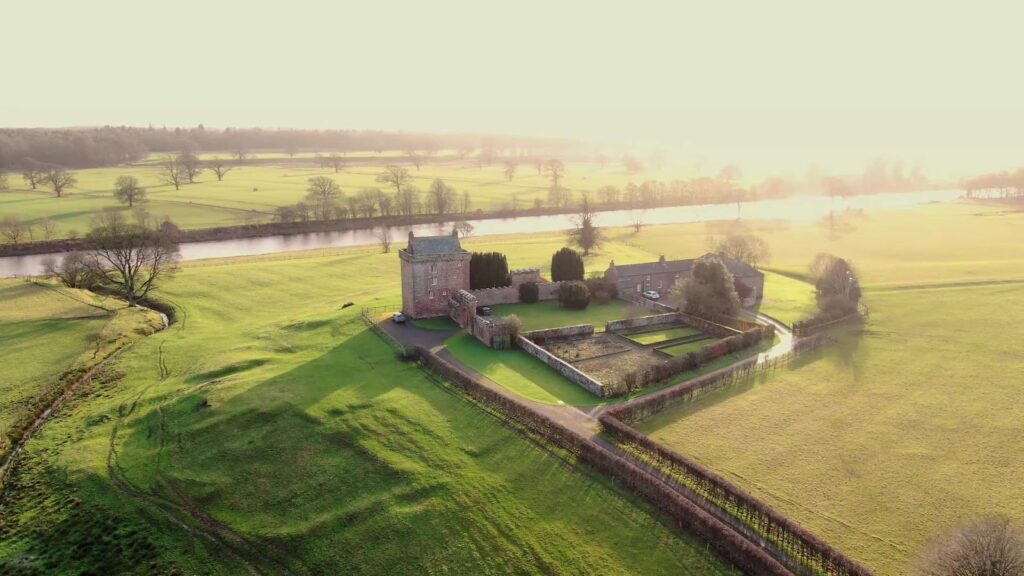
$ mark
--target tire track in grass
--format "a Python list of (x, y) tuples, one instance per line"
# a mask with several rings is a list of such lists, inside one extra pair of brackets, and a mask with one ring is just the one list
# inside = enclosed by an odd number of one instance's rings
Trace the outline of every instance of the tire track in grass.
[[(201, 536), (215, 545), (217, 549), (245, 565), (250, 573), (259, 575), (277, 573), (289, 575), (294, 574), (283, 562), (264, 553), (259, 546), (268, 545), (277, 550), (277, 548), (264, 542), (254, 544), (227, 525), (216, 520), (188, 499), (180, 489), (167, 482), (164, 483), (179, 501), (173, 501), (137, 486), (130, 481), (120, 464), (117, 449), (117, 436), (126, 419), (135, 413), (143, 397), (155, 386), (167, 380), (171, 372), (167, 364), (164, 346), (169, 335), (158, 345), (157, 356), (158, 379), (142, 388), (125, 410), (120, 410), (112, 430), (108, 448), (107, 463), (108, 476), (117, 488), (140, 503), (155, 507), (174, 524), (182, 527), (191, 534)], [(165, 444), (166, 426), (161, 401), (154, 405), (158, 415), (158, 449), (156, 470), (158, 474)], [(171, 300), (165, 299), (179, 314), (174, 335), (180, 337), (187, 327), (188, 312), (186, 308)], [(180, 519), (173, 511), (184, 514), (196, 524), (190, 524)]]

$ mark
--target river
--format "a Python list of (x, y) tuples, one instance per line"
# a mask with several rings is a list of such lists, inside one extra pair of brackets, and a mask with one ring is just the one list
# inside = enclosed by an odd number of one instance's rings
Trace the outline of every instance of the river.
[[(796, 221), (814, 221), (834, 210), (857, 210), (872, 211), (907, 208), (923, 204), (952, 202), (963, 195), (959, 190), (928, 191), (857, 196), (836, 200), (822, 196), (799, 196), (743, 203), (739, 208), (734, 204), (695, 205), (638, 210), (623, 210), (597, 213), (596, 222), (601, 227), (632, 226), (638, 213), (645, 225), (698, 222), (735, 219), (738, 215), (744, 219), (780, 219)], [(369, 245), (380, 242), (373, 231), (363, 229), (202, 242), (183, 243), (180, 248), (182, 260), (252, 255), (330, 247)], [(475, 236), (548, 232), (573, 228), (572, 214), (540, 216), (523, 216), (516, 218), (470, 220)], [(0, 277), (38, 275), (42, 273), (46, 259), (60, 255), (38, 254), (22, 256), (0, 257)], [(454, 222), (395, 227), (391, 229), (391, 237), (397, 245), (406, 239), (410, 230), (419, 235), (436, 235), (450, 232)]]

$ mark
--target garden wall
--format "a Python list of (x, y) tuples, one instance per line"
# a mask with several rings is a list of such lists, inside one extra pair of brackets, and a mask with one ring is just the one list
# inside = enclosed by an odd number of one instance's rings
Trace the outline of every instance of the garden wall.
[(672, 306), (645, 298), (633, 296), (632, 297), (624, 295), (621, 297), (630, 303), (644, 308), (656, 313), (669, 313), (676, 312), (678, 309)]
[(614, 321), (609, 321), (604, 329), (608, 332), (616, 332), (651, 326), (674, 323), (680, 321), (680, 314), (673, 312), (674, 313), (661, 314)]
[[(580, 386), (598, 397), (606, 397), (608, 391), (604, 384), (588, 376), (571, 365), (555, 356), (530, 340), (523, 336), (519, 336), (516, 342), (519, 348), (543, 362), (557, 371), (564, 377)], [(594, 326), (589, 326), (591, 334)]]
[[(480, 306), (491, 306), (505, 304), (513, 304), (519, 302), (519, 291), (518, 284), (514, 284), (509, 286), (474, 290), (469, 292), (476, 297)], [(538, 282), (538, 301), (554, 300), (557, 299), (560, 282)]]
[(566, 327), (538, 330), (523, 333), (522, 335), (532, 341), (542, 343), (546, 340), (554, 338), (569, 338), (589, 336), (593, 335), (595, 329), (594, 325), (586, 324)]

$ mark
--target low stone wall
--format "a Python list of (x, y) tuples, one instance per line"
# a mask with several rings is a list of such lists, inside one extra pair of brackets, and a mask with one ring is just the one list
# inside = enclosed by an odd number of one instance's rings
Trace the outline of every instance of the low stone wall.
[[(710, 334), (718, 338), (726, 338), (737, 335), (744, 331), (736, 328), (687, 314), (679, 313), (678, 317), (680, 321), (707, 334)], [(755, 323), (750, 323), (754, 328), (758, 325)]]
[(680, 322), (679, 313), (668, 313), (614, 321), (609, 321), (604, 329), (608, 332), (616, 332), (651, 326)]
[[(598, 397), (606, 397), (607, 391), (602, 383), (588, 376), (566, 362), (553, 355), (543, 348), (521, 335), (517, 338), (516, 343), (522, 350), (540, 360), (554, 369), (564, 377), (575, 383)], [(594, 326), (590, 326), (591, 334)]]
[(565, 338), (587, 336), (591, 336), (595, 331), (595, 326), (588, 324), (565, 327), (539, 330), (522, 333), (523, 336), (534, 342), (542, 342), (549, 339), (556, 338)]

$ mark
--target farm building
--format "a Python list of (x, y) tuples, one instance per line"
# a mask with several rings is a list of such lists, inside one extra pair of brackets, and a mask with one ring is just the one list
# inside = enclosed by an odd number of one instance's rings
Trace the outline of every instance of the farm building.
[(663, 256), (655, 262), (621, 265), (617, 265), (612, 261), (604, 275), (607, 280), (615, 283), (621, 295), (638, 297), (645, 291), (666, 292), (679, 280), (688, 278), (692, 273), (692, 269), (697, 262), (704, 260), (716, 260), (722, 263), (735, 280), (752, 290), (748, 297), (756, 301), (763, 298), (764, 274), (746, 263), (723, 255), (710, 253), (695, 259), (667, 260)]

